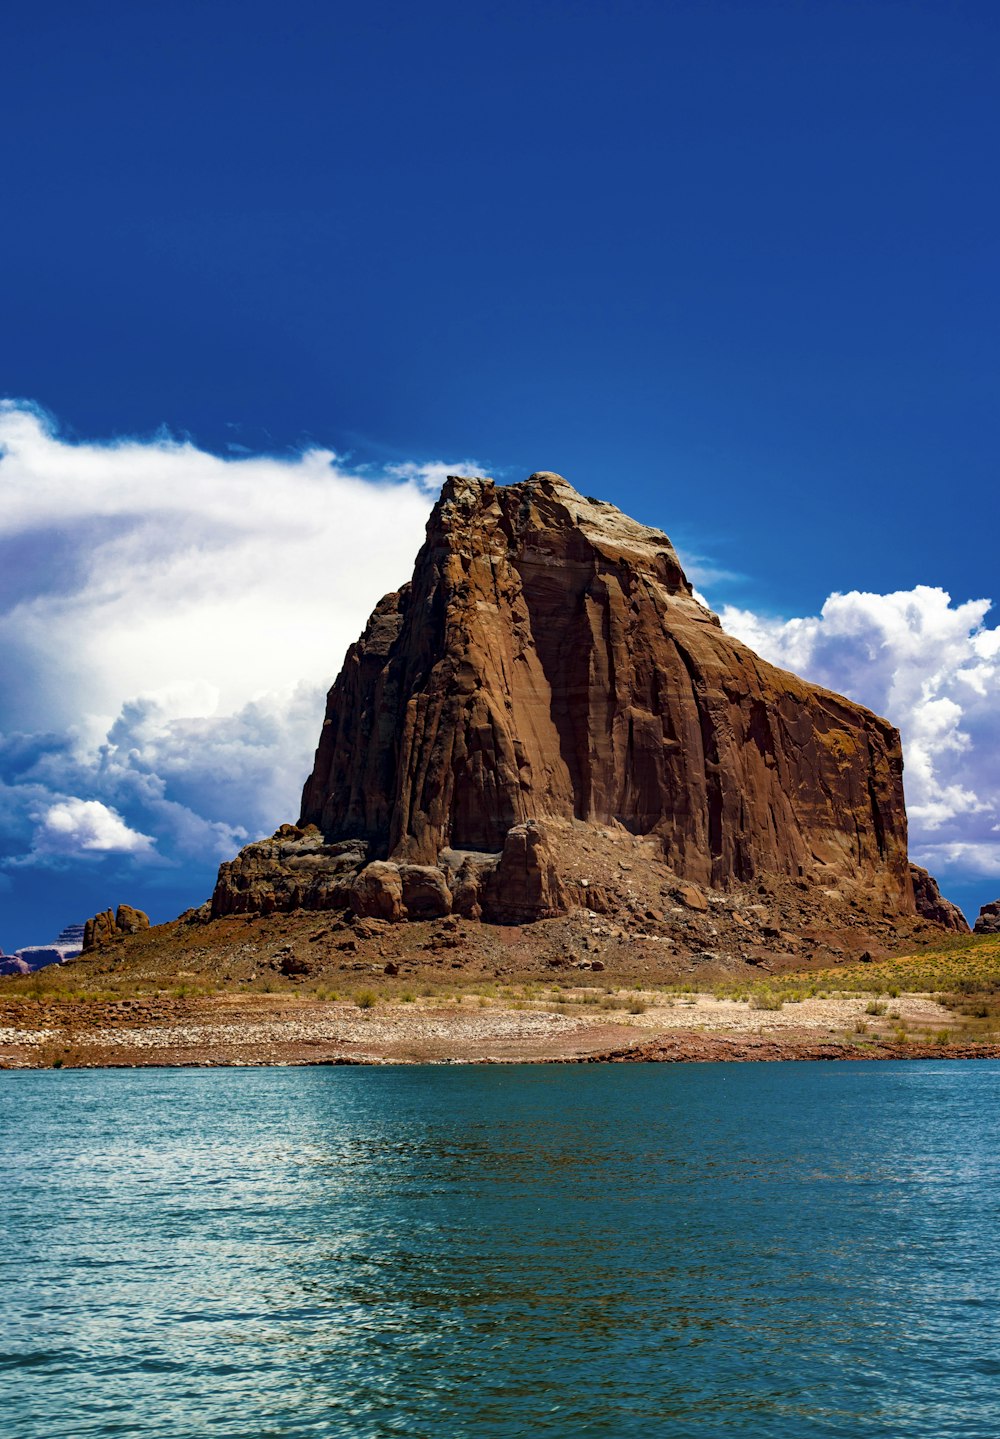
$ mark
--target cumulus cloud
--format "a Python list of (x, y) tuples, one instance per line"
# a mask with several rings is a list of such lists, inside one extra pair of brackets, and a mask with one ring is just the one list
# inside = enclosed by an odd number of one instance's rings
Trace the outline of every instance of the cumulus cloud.
[(992, 601), (983, 598), (955, 604), (943, 589), (917, 585), (913, 590), (882, 595), (855, 592), (831, 595), (817, 617), (771, 619), (729, 606), (720, 613), (724, 627), (771, 661), (859, 701), (890, 719), (901, 731), (906, 766), (905, 779), (912, 854), (931, 869), (958, 877), (961, 871), (1000, 876), (1000, 629), (986, 624)]
[(480, 472), (475, 462), (397, 464), (380, 470), (349, 465), (332, 451), (316, 448), (285, 457), (239, 454), (225, 459), (168, 436), (103, 444), (69, 442), (40, 410), (28, 404), (0, 402), (0, 668), (9, 680), (0, 690), (0, 851), (9, 864), (63, 865), (71, 859), (116, 855), (136, 865), (173, 866), (231, 855), (239, 844), (297, 813), (299, 794), (319, 732), (325, 691), (378, 598), (408, 578), (433, 498), (447, 472)]
[(24, 678), (16, 693), (0, 692), (0, 729), (56, 727), (74, 722), (79, 711), (111, 721), (127, 696), (205, 681), (214, 686), (216, 712), (229, 713), (268, 690), (289, 690), (302, 680), (329, 678), (375, 600), (408, 576), (443, 464), (394, 466), (390, 474), (349, 469), (331, 450), (312, 449), (294, 456), (220, 458), (174, 438), (101, 444), (68, 444), (38, 410), (8, 402), (0, 406), (0, 567), (7, 601), (0, 609), (0, 665)]
[(70, 797), (49, 806), (39, 818), (35, 834), (33, 849), (37, 855), (50, 854), (71, 857), (98, 853), (143, 854), (152, 850), (154, 842), (151, 837), (129, 828), (118, 813), (101, 802)]

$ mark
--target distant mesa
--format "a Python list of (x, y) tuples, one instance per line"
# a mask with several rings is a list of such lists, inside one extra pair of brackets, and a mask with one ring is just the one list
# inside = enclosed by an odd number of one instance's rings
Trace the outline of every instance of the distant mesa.
[(46, 945), (21, 947), (12, 955), (5, 955), (0, 952), (0, 976), (30, 973), (53, 964), (65, 963), (81, 953), (84, 929), (82, 924), (70, 924), (63, 929), (52, 944)]
[(32, 972), (30, 965), (18, 955), (0, 954), (0, 977), (26, 975)]
[[(582, 907), (610, 913), (619, 903), (660, 905), (665, 894), (724, 895), (766, 888), (780, 920), (813, 921), (828, 931), (856, 924), (925, 919), (944, 928), (968, 931), (963, 915), (940, 895), (933, 878), (908, 862), (899, 732), (877, 714), (770, 665), (722, 630), (717, 617), (698, 601), (667, 536), (577, 492), (557, 474), (539, 473), (506, 488), (480, 478), (449, 477), (433, 510), (411, 580), (379, 602), (330, 691), (313, 770), (305, 785), (299, 819), (220, 866), (211, 917), (334, 908), (388, 922), (456, 915), (502, 925), (529, 923)], [(640, 842), (656, 863), (648, 897), (621, 883), (625, 841)]]
[[(62, 963), (66, 956), (61, 947), (53, 944), (45, 946), (31, 946), (22, 948), (17, 951), (17, 956), (28, 964), (29, 969), (33, 971), (54, 964)], [(79, 953), (78, 949), (74, 950), (73, 954)]]

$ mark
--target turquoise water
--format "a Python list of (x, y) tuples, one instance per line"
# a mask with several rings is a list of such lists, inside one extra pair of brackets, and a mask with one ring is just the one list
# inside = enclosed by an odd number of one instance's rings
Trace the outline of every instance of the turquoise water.
[(5, 1439), (93, 1436), (409, 1436), (806, 1436), (823, 1435), (993, 1439), (1000, 1433), (1000, 1063), (922, 1063), (335, 1069), (10, 1073), (0, 1076), (3, 1230), (0, 1282), (0, 1431)]

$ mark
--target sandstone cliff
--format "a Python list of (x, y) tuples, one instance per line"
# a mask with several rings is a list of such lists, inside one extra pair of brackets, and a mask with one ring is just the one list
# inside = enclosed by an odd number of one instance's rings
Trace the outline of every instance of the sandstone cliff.
[(433, 513), (411, 584), (382, 600), (331, 691), (314, 769), (305, 787), (301, 818), (331, 837), (364, 839), (376, 856), (434, 865), (442, 849), (500, 852), (511, 825), (547, 817), (623, 826), (661, 839), (664, 860), (681, 876), (718, 887), (766, 873), (862, 878), (903, 910), (911, 909), (898, 734), (874, 714), (772, 667), (720, 630), (717, 619), (695, 599), (668, 537), (576, 492), (557, 475), (543, 474), (504, 489), (484, 480), (450, 478)]

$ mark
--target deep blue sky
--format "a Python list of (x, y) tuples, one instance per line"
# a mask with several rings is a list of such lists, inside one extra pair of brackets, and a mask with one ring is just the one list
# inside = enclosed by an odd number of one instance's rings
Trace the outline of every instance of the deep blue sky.
[[(502, 479), (550, 468), (649, 522), (738, 578), (716, 582), (710, 597), (784, 615), (815, 613), (831, 591), (941, 585), (958, 600), (995, 595), (1000, 295), (997, 287), (1000, 6), (956, 0), (703, 0), (699, 3), (372, 3), (45, 3), (8, 7), (0, 29), (0, 133), (4, 138), (0, 264), (0, 393), (43, 404), (71, 436), (150, 435), (163, 426), (221, 454), (236, 445), (277, 454), (313, 442), (373, 463), (473, 455)], [(89, 902), (88, 879), (65, 879), (75, 908)]]
[(374, 4), (302, 3), (41, 4), (8, 9), (2, 41), (3, 257), (1, 392), (37, 399), (83, 436), (152, 430), (165, 423), (207, 445), (280, 448), (310, 437), (366, 457), (471, 454), (512, 476), (550, 467), (711, 550), (721, 564), (750, 574), (755, 600), (786, 610), (816, 607), (831, 589), (941, 583), (960, 596), (992, 592), (994, 546), (979, 539), (992, 510), (1000, 376), (997, 258), (1000, 12), (994, 4), (720, 0), (691, 3)]

